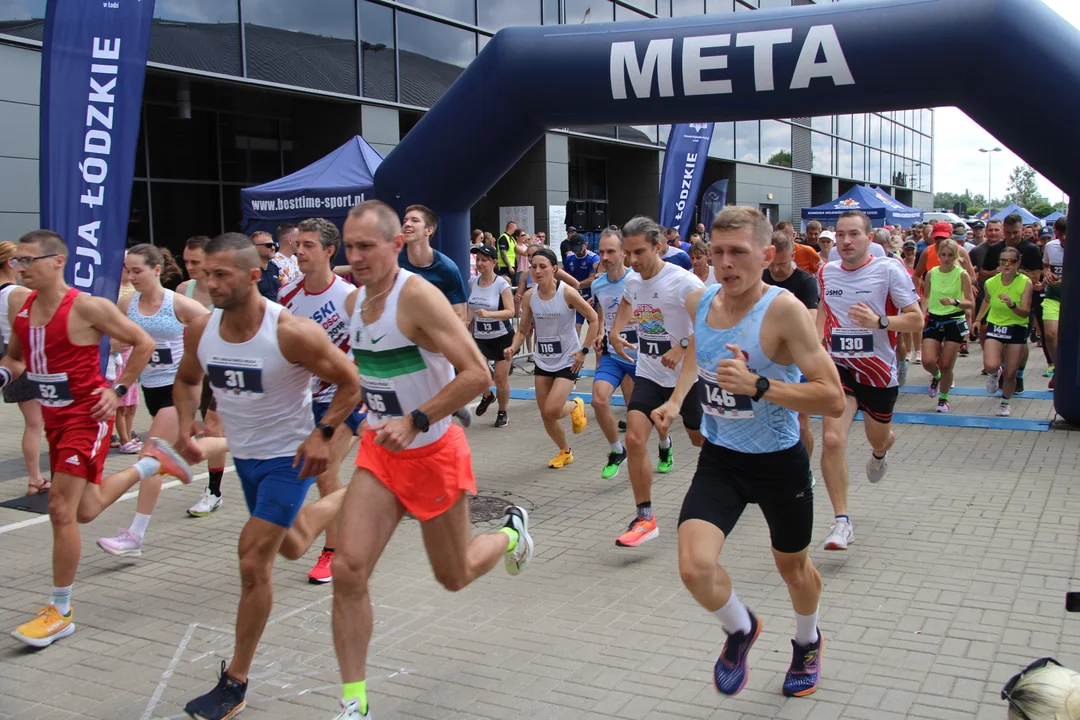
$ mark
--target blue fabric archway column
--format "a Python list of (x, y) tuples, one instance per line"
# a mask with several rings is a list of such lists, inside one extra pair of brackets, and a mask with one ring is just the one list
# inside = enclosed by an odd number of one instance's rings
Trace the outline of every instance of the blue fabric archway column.
[[(499, 32), (437, 103), (390, 154), (375, 174), (375, 195), (401, 211), (410, 203), (425, 203), (441, 217), (436, 245), (468, 271), (468, 211), (548, 129), (568, 126), (733, 121), (790, 116), (793, 107), (806, 116), (956, 105), (1069, 194), (1080, 193), (1080, 169), (1075, 164), (1076, 124), (1080, 118), (1080, 33), (1039, 0), (897, 0), (871, 4), (843, 3), (736, 14), (583, 25), (509, 28)], [(1065, 419), (1080, 425), (1080, 262), (1066, 263), (1055, 406)], [(903, 63), (888, 66), (889, 82), (882, 82), (881, 28), (898, 37), (923, 35), (927, 28), (964, 27), (964, 31), (929, 52), (906, 54)], [(996, 95), (982, 91), (989, 77), (1003, 87), (1023, 87), (1034, 95), (1055, 97), (1056, 111), (1033, 116), (1012, 112)], [(545, 99), (534, 113), (475, 113), (477, 107), (496, 107), (508, 97), (519, 96), (523, 88)], [(1001, 27), (1010, 27), (1010, 40), (986, 54), (982, 38), (995, 35)], [(960, 83), (939, 83), (940, 67), (949, 67)]]

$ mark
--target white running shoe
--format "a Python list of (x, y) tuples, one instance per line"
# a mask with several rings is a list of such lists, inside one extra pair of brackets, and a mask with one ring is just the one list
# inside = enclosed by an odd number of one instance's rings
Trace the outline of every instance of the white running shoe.
[(888, 470), (888, 464), (887, 457), (888, 453), (880, 459), (874, 456), (872, 451), (871, 458), (867, 461), (866, 470), (867, 479), (872, 483), (878, 483), (886, 477)]
[(994, 371), (994, 373), (986, 375), (986, 379), (985, 388), (988, 395), (992, 396), (996, 394), (998, 390), (998, 373)]
[(115, 556), (122, 557), (140, 557), (141, 553), (142, 541), (128, 529), (122, 528), (117, 536), (110, 538), (102, 538), (97, 540), (98, 546), (104, 551)]
[(334, 717), (334, 720), (372, 720), (370, 705), (367, 714), (361, 714), (358, 701), (352, 700), (348, 703), (342, 703), (342, 708), (339, 714)]
[(506, 511), (506, 519), (505, 526), (514, 530), (518, 533), (518, 540), (514, 549), (506, 554), (505, 561), (505, 568), (510, 575), (520, 574), (526, 567), (532, 556), (534, 548), (533, 540), (528, 532), (528, 514), (526, 510), (518, 506), (507, 506)]
[(898, 362), (898, 387), (903, 387), (906, 383), (910, 362), (906, 359)]
[(854, 537), (852, 523), (837, 520), (831, 527), (829, 534), (824, 543), (824, 549), (833, 551), (846, 550), (853, 541)]
[(1000, 403), (996, 414), (1000, 417), (1007, 417), (1011, 416), (1011, 409), (1009, 403)]
[(221, 496), (216, 496), (211, 493), (207, 486), (198, 502), (188, 509), (188, 514), (193, 517), (203, 517), (207, 516), (221, 507), (223, 501)]

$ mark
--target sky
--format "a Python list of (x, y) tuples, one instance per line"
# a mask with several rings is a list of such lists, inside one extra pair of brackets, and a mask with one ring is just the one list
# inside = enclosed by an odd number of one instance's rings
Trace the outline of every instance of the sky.
[[(997, 199), (1005, 196), (1010, 170), (1024, 162), (1008, 148), (957, 108), (936, 108), (934, 127), (934, 191), (962, 193), (969, 188), (973, 194), (986, 195), (989, 189)], [(1041, 0), (1075, 26), (1080, 28), (1080, 0)], [(1062, 201), (1062, 191), (1039, 173), (1037, 180), (1041, 192), (1053, 204)], [(988, 173), (988, 154), (977, 152), (981, 148), (990, 149), (1001, 146), (1002, 152), (992, 153), (992, 175)]]

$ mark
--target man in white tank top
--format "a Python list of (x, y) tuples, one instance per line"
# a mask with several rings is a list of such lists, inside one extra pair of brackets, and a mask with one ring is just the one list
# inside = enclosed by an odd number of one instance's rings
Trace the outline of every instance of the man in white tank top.
[[(296, 258), (303, 276), (279, 290), (279, 302), (295, 315), (308, 318), (319, 324), (327, 334), (331, 342), (345, 354), (349, 354), (349, 317), (345, 307), (345, 301), (356, 288), (332, 272), (331, 262), (340, 244), (340, 231), (329, 221), (322, 218), (311, 218), (301, 222), (294, 238)], [(355, 408), (342, 424), (337, 425), (331, 444), (331, 454), (327, 468), (316, 480), (320, 495), (324, 497), (341, 488), (339, 469), (364, 418), (359, 408)], [(315, 566), (308, 575), (309, 583), (320, 584), (332, 581), (331, 563), (336, 545), (336, 522), (327, 527), (324, 548)], [(316, 377), (312, 385), (312, 406), (314, 422), (319, 424), (328, 411), (337, 386)]]
[(436, 579), (449, 590), (458, 591), (493, 568), (503, 557), (510, 575), (521, 573), (532, 554), (532, 541), (527, 532), (527, 511), (508, 506), (505, 526), (496, 533), (479, 535), (464, 543), (470, 532), (468, 491), (475, 492), (471, 455), (463, 430), (448, 421), (453, 412), (490, 387), (492, 381), (483, 357), (446, 297), (427, 280), (399, 267), (398, 258), (405, 240), (395, 210), (382, 202), (368, 200), (352, 209), (344, 227), (345, 254), (361, 287), (346, 301), (351, 318), (350, 339), (361, 377), (370, 425), (362, 439), (351, 484), (346, 488), (334, 565), (333, 634), (343, 681), (342, 708), (337, 720), (357, 720), (368, 717), (366, 686), (366, 658), (372, 634), (372, 606), (367, 583), (377, 561), (406, 511), (419, 519), (424, 542)]
[[(312, 482), (327, 467), (335, 431), (359, 402), (359, 378), (348, 358), (333, 346), (325, 332), (311, 320), (294, 316), (275, 303), (266, 301), (257, 290), (262, 268), (255, 246), (241, 233), (227, 233), (212, 240), (205, 248), (208, 289), (216, 310), (187, 327), (184, 355), (176, 374), (174, 401), (180, 423), (176, 447), (190, 463), (201, 460), (201, 452), (193, 442), (195, 415), (204, 371), (208, 374), (251, 516), (241, 533), (239, 546), (241, 585), (234, 654), (212, 691), (186, 704), (185, 711), (193, 717), (226, 718), (243, 709), (250, 666), (272, 607), (271, 573), (276, 554), (298, 560), (336, 515), (345, 492), (334, 493), (300, 510)], [(310, 407), (310, 387), (313, 375), (338, 385), (337, 392), (320, 425), (315, 428)]]

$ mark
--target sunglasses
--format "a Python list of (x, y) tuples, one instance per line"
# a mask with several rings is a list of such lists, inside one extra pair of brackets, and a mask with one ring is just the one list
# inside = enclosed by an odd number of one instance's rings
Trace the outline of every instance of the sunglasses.
[(58, 254), (54, 253), (31, 257), (30, 256), (20, 257), (15, 257), (8, 260), (8, 266), (14, 269), (26, 269), (30, 268), (33, 262), (40, 259), (44, 259), (56, 256)]
[(998, 262), (1002, 265), (1011, 265), (1015, 264), (1019, 261), (1014, 258), (1007, 259), (1003, 258)]
[(268, 243), (255, 243), (253, 244), (257, 247), (263, 247), (270, 248), (274, 247), (275, 243), (271, 242), (266, 242)]
[(1010, 707), (1024, 720), (1032, 720), (1015, 701), (1012, 697), (1013, 690), (1021, 678), (1028, 673), (1043, 668), (1049, 664), (1053, 664), (1061, 667), (1062, 665), (1054, 659), (1049, 657), (1045, 657), (1035, 661), (1030, 664), (1022, 671), (1011, 677), (1001, 691), (1000, 695), (1001, 699), (1007, 701)]

